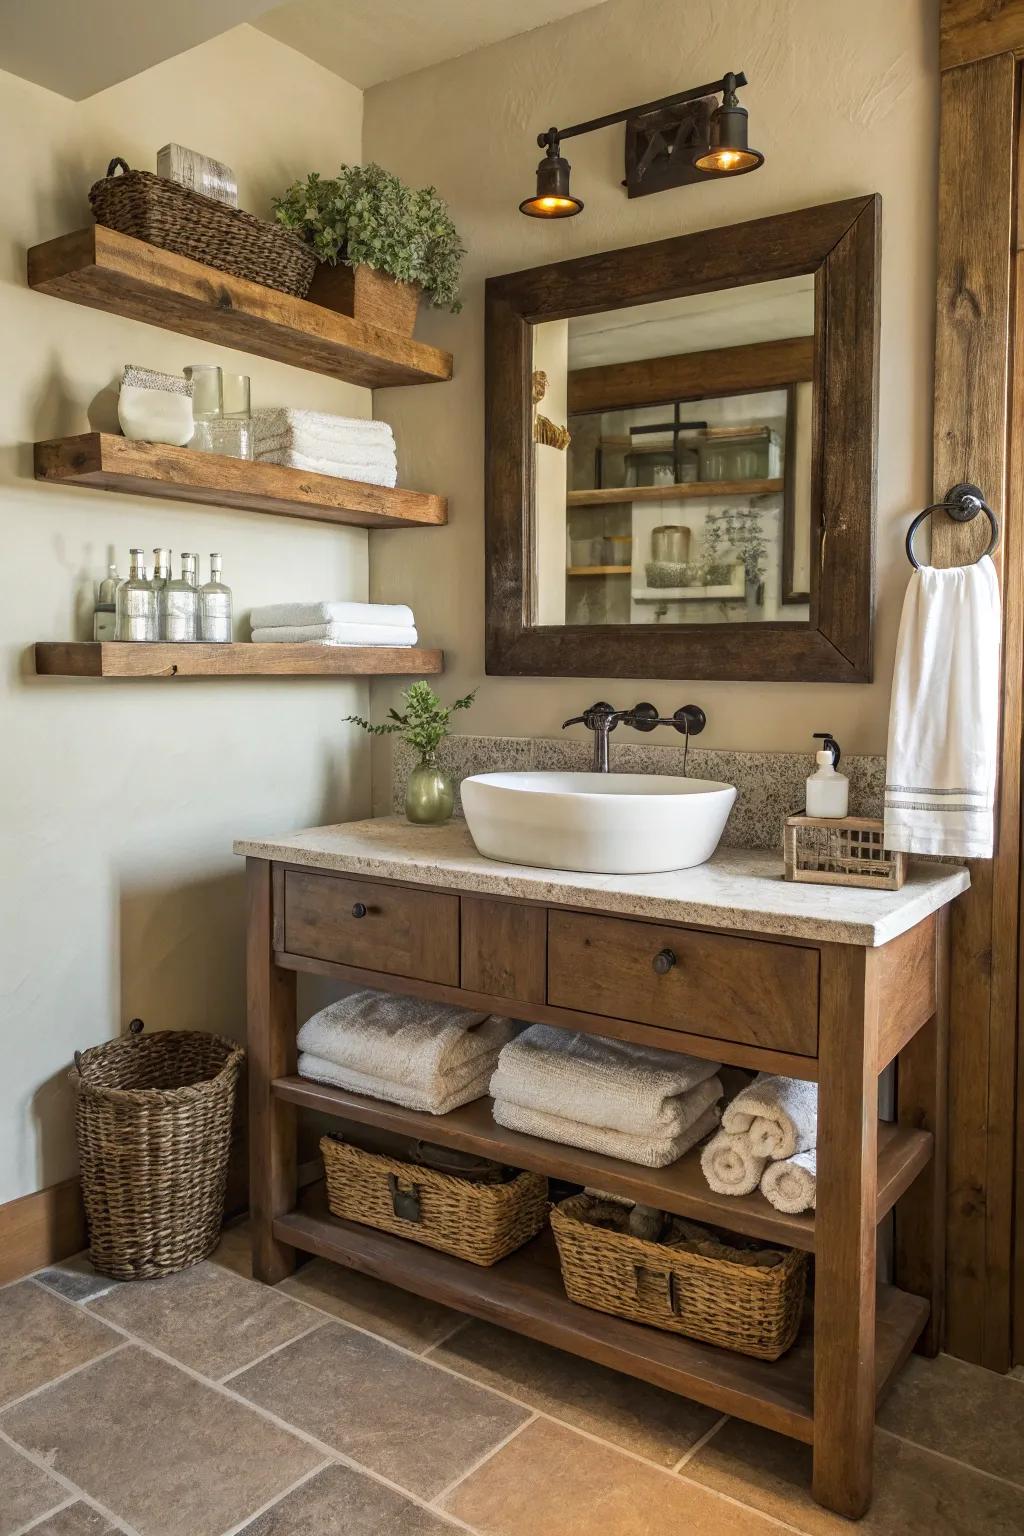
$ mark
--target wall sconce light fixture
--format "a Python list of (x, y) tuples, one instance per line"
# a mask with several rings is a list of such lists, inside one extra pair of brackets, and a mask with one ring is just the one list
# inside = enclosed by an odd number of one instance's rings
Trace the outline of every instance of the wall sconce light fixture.
[[(626, 185), (630, 198), (701, 180), (706, 176), (729, 176), (756, 170), (764, 163), (764, 155), (748, 145), (747, 111), (739, 104), (735, 90), (748, 82), (744, 72), (728, 73), (717, 81), (561, 129), (553, 127), (538, 135), (537, 143), (547, 151), (537, 168), (536, 194), (519, 204), (520, 211), (528, 216), (547, 219), (571, 217), (582, 211), (584, 204), (570, 192), (570, 164), (561, 154), (561, 141), (619, 123), (626, 123)], [(721, 93), (721, 105), (713, 100)]]

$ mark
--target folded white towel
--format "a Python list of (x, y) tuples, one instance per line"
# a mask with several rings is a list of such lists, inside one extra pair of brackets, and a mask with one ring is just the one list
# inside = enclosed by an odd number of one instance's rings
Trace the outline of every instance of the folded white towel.
[(252, 412), (252, 428), (255, 439), (300, 435), (328, 441), (345, 441), (364, 442), (368, 444), (393, 443), (394, 437), (393, 430), (387, 422), (363, 418), (351, 418), (333, 414), (289, 407), (263, 407)]
[(301, 1052), (298, 1059), (298, 1075), (353, 1092), (424, 1113), (442, 1115), (486, 1095), (490, 1068), (488, 1063), (482, 1070), (478, 1062), (467, 1062), (443, 1084), (429, 1088), (413, 1087), (408, 1084), (363, 1074), (307, 1052)]
[(673, 1137), (638, 1136), (583, 1123), (496, 1099), (493, 1104), (493, 1117), (496, 1123), (512, 1130), (651, 1168), (665, 1167), (674, 1162), (718, 1126), (720, 1113), (717, 1105), (708, 1108), (684, 1131)]
[(997, 572), (987, 555), (971, 566), (946, 569), (922, 568), (913, 572), (904, 600), (894, 669), (887, 750), (884, 825), (885, 847), (906, 852), (985, 858), (993, 853), (993, 813), (999, 733), (1000, 596)]
[(723, 1129), (705, 1146), (701, 1155), (701, 1167), (709, 1187), (719, 1195), (740, 1196), (752, 1193), (757, 1188), (767, 1162), (767, 1158), (755, 1156), (751, 1150), (745, 1135), (730, 1134)]
[(361, 645), (410, 647), (419, 643), (416, 627), (401, 628), (388, 625), (356, 624), (330, 624), (328, 625), (282, 626), (252, 629), (252, 640), (258, 643), (311, 643), (337, 645)]
[(812, 1148), (781, 1161), (770, 1162), (764, 1171), (761, 1181), (761, 1191), (770, 1204), (782, 1213), (797, 1214), (816, 1208), (816, 1149)]
[(348, 601), (308, 601), (279, 603), (258, 606), (252, 609), (251, 620), (253, 627), (297, 626), (340, 623), (390, 625), (396, 627), (412, 627), (416, 623), (412, 609), (404, 604), (383, 604)]
[(761, 1073), (726, 1106), (722, 1119), (723, 1129), (731, 1135), (746, 1135), (754, 1157), (786, 1159), (817, 1144), (817, 1085), (812, 1082)]
[(521, 1026), (517, 1021), (436, 1002), (366, 989), (331, 1004), (307, 1019), (298, 1032), (299, 1049), (369, 1077), (422, 1089), (444, 1084), (446, 1079), (469, 1063), (488, 1064), (491, 1071), (501, 1049)]
[(369, 463), (362, 459), (343, 462), (318, 455), (304, 454), (291, 449), (279, 448), (253, 454), (258, 462), (273, 463), (310, 473), (375, 485), (390, 489), (397, 485), (397, 464), (393, 460), (383, 463)]
[(590, 1035), (535, 1024), (503, 1049), (491, 1088), (492, 1096), (541, 1112), (642, 1137), (673, 1135), (680, 1128), (677, 1098), (716, 1075), (719, 1063)]

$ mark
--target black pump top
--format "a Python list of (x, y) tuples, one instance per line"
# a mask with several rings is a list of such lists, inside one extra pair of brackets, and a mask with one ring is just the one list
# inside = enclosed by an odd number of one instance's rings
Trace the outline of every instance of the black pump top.
[(827, 732), (813, 733), (814, 739), (823, 741), (823, 749), (832, 752), (833, 763), (833, 767), (838, 767), (841, 756), (841, 750), (839, 744), (831, 734)]

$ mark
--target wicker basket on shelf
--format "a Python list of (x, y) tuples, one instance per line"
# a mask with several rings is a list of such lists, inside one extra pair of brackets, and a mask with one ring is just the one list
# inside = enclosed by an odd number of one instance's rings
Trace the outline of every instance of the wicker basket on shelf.
[(884, 824), (880, 819), (850, 816), (840, 819), (811, 818), (804, 814), (787, 817), (784, 827), (785, 879), (796, 882), (897, 890), (901, 889), (906, 878), (907, 854), (884, 848)]
[(483, 1266), (491, 1266), (533, 1238), (544, 1224), (547, 1208), (547, 1179), (524, 1171), (504, 1183), (476, 1183), (432, 1168), (365, 1151), (330, 1135), (319, 1143), (324, 1161), (329, 1207), (333, 1215), (398, 1235)]
[(770, 1269), (742, 1262), (738, 1250), (734, 1259), (711, 1257), (588, 1222), (584, 1217), (601, 1203), (588, 1194), (570, 1197), (552, 1209), (550, 1219), (558, 1248), (564, 1285), (569, 1299), (581, 1305), (766, 1360), (776, 1360), (793, 1344), (800, 1326), (807, 1280), (807, 1254), (779, 1248), (780, 1260)]
[(76, 1067), (69, 1075), (77, 1096), (76, 1130), (83, 1196), (89, 1232), (91, 1261), (98, 1271), (123, 1281), (173, 1274), (206, 1258), (218, 1242), (222, 1225), (236, 1086), (245, 1051), (227, 1039), (195, 1031), (162, 1031), (143, 1036), (141, 1020), (132, 1020), (131, 1035), (75, 1053)]
[(122, 158), (111, 160), (106, 176), (90, 187), (89, 198), (96, 223), (230, 274), (301, 298), (306, 296), (318, 264), (312, 249), (291, 232), (151, 172), (130, 169)]

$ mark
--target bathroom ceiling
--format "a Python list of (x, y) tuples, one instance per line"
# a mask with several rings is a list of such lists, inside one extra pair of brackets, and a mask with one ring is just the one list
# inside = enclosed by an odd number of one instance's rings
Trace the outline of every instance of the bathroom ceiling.
[(88, 97), (247, 21), (362, 89), (460, 55), (592, 7), (598, 0), (457, 0), (292, 0), (283, 6), (271, 0), (175, 0), (169, 4), (131, 0), (0, 0), (0, 68), (77, 101)]
[(399, 77), (594, 7), (598, 0), (494, 0), (288, 0), (254, 22), (263, 31), (303, 53), (362, 89)]

